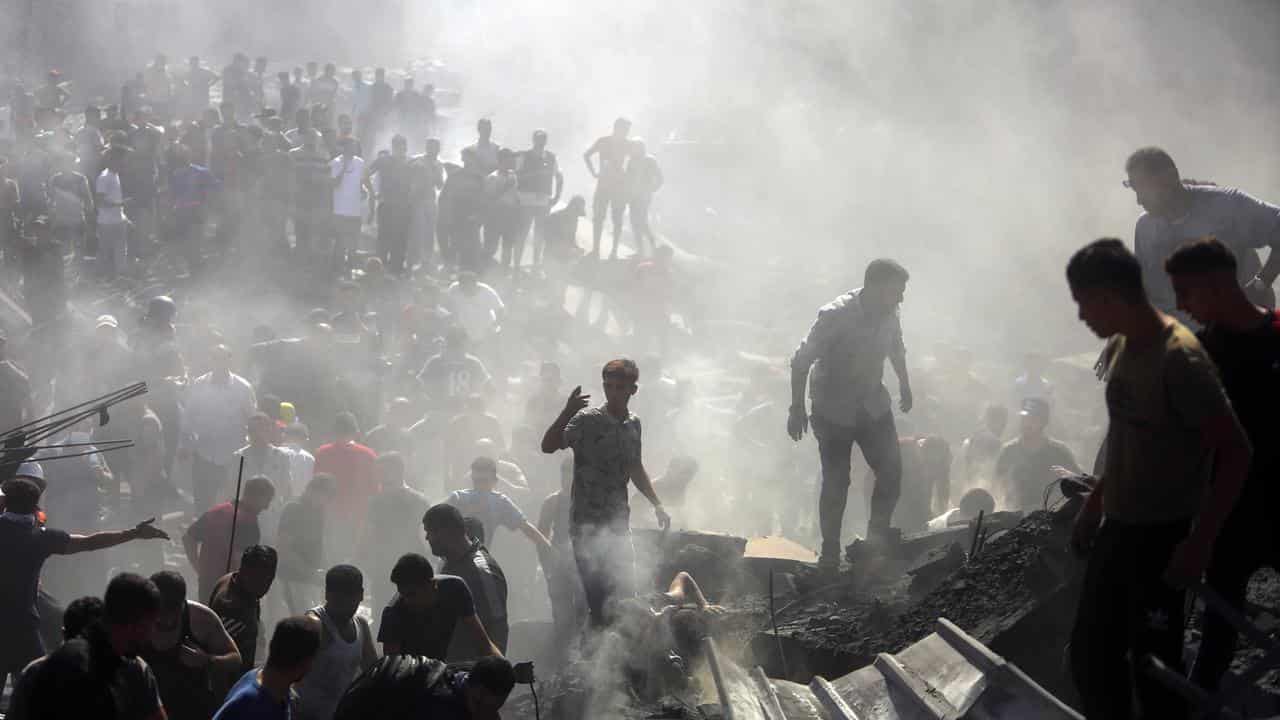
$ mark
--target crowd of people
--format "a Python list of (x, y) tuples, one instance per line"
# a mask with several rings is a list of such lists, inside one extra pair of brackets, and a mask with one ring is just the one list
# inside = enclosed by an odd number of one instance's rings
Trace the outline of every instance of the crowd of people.
[[(1128, 717), (1126, 643), (1180, 664), (1183, 588), (1202, 572), (1236, 605), (1270, 547), (1253, 539), (1273, 460), (1260, 446), (1277, 325), (1259, 309), (1280, 270), (1280, 210), (1232, 189), (1184, 181), (1164, 151), (1139, 150), (1126, 168), (1142, 207), (1133, 254), (1112, 242), (1092, 245), (1073, 260), (1067, 275), (1083, 319), (1101, 337), (1123, 336), (1104, 356), (1106, 417), (1050, 379), (1049, 358), (1028, 352), (1002, 392), (980, 383), (968, 350), (939, 348), (931, 365), (909, 364), (899, 312), (911, 274), (895, 260), (871, 261), (860, 286), (824, 306), (786, 369), (766, 362), (737, 368), (746, 378), (718, 397), (663, 367), (704, 330), (675, 257), (650, 224), (652, 199), (665, 182), (660, 166), (624, 118), (583, 153), (594, 182), (589, 248), (577, 242), (587, 198), (571, 194), (545, 131), (521, 151), (499, 145), (486, 118), (456, 164), (444, 161), (434, 89), (353, 70), (344, 83), (331, 63), (268, 74), (268, 60), (238, 55), (218, 74), (194, 58), (178, 73), (160, 56), (124, 86), (118, 103), (71, 112), (72, 87), (55, 71), (33, 92), (15, 88), (0, 163), (0, 226), (5, 288), (26, 325), (0, 338), (0, 430), (144, 379), (150, 392), (65, 432), (12, 469), (0, 522), (0, 616), (16, 633), (0, 654), (15, 687), (10, 715), (25, 719), (37, 705), (73, 715), (109, 696), (120, 717), (227, 718), (342, 718), (350, 684), (407, 672), (395, 657), (477, 662), (467, 670), (413, 666), (437, 682), (442, 717), (491, 717), (511, 690), (516, 671), (505, 659), (513, 620), (551, 615), (559, 662), (630, 617), (659, 620), (661, 631), (636, 633), (637, 643), (672, 641), (671, 608), (714, 609), (685, 567), (636, 570), (631, 528), (715, 519), (716, 529), (820, 542), (820, 570), (840, 571), (850, 527), (866, 527), (864, 551), (875, 552), (902, 534), (945, 528), (991, 510), (1039, 510), (1057, 479), (1092, 465), (1100, 483), (1082, 512), (1076, 542), (1091, 558), (1072, 655), (1089, 717)], [(1234, 640), (1228, 625), (1210, 618), (1194, 677), (1209, 688), (1225, 669)], [(1143, 705), (1171, 718), (1181, 711), (1166, 692), (1137, 680)], [(865, 501), (848, 503), (855, 443), (866, 461)], [(600, 372), (604, 399), (593, 405), (578, 380)], [(789, 445), (813, 429), (817, 458)], [(899, 383), (895, 401), (882, 382), (886, 359)], [(642, 359), (600, 362), (622, 344)], [(1142, 607), (1160, 615), (1161, 627), (1139, 628)], [(1202, 344), (1179, 321), (1205, 324)], [(1101, 594), (1124, 591), (1135, 601), (1113, 604)], [(652, 506), (652, 519), (631, 513), (636, 501)], [(99, 451), (120, 438), (132, 447)], [(1264, 267), (1255, 250), (1273, 247)]]

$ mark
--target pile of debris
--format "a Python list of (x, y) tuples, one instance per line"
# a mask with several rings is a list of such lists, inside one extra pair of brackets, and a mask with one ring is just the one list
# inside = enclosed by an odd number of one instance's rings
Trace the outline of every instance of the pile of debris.
[[(1077, 567), (1067, 548), (1072, 510), (1033, 513), (1011, 528), (991, 533), (982, 551), (972, 558), (953, 544), (933, 548), (916, 558), (915, 567), (883, 566), (876, 573), (888, 580), (876, 583), (844, 575), (839, 583), (812, 590), (776, 612), (777, 635), (770, 630), (759, 633), (753, 640), (754, 659), (772, 676), (806, 682), (814, 676), (836, 677), (873, 663), (879, 653), (896, 653), (933, 631), (939, 617), (946, 617), (983, 644), (1018, 665), (1054, 694), (1071, 692), (1062, 675), (1061, 651), (1074, 613)], [(936, 586), (920, 596), (921, 575), (932, 575), (925, 584)]]

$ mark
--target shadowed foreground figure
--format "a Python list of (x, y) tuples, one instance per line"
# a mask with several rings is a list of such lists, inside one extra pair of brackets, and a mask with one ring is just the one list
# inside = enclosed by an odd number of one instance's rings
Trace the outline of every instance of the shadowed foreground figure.
[[(1076, 519), (1072, 545), (1089, 558), (1071, 641), (1071, 668), (1087, 717), (1112, 719), (1136, 717), (1174, 719), (1189, 715), (1183, 700), (1138, 669), (1149, 654), (1177, 671), (1182, 669), (1185, 586), (1199, 581), (1209, 562), (1214, 543), (1244, 483), (1250, 458), (1250, 445), (1225, 394), (1213, 364), (1194, 335), (1179, 322), (1155, 309), (1144, 292), (1140, 262), (1118, 239), (1102, 239), (1075, 253), (1067, 267), (1067, 279), (1081, 319), (1099, 338), (1117, 338), (1117, 348), (1110, 358), (1106, 394), (1109, 419), (1101, 475)], [(1132, 702), (1135, 689), (1141, 711), (1136, 712)]]
[[(1276, 507), (1277, 493), (1274, 481), (1280, 460), (1280, 445), (1274, 441), (1274, 414), (1280, 400), (1280, 313), (1258, 307), (1238, 281), (1236, 258), (1230, 248), (1212, 237), (1190, 242), (1177, 250), (1165, 263), (1180, 308), (1205, 327), (1197, 336), (1220, 372), (1225, 390), (1254, 450), (1246, 484), (1213, 549), (1206, 582), (1238, 610), (1243, 610), (1249, 579), (1258, 568), (1280, 566), (1280, 530), (1268, 515)], [(1208, 691), (1216, 690), (1233, 657), (1237, 631), (1215, 612), (1206, 610), (1201, 641), (1191, 678)]]

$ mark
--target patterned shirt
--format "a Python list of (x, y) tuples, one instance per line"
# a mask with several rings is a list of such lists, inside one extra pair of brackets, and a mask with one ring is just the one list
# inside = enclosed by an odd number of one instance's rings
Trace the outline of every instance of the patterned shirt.
[(641, 422), (631, 413), (623, 421), (611, 416), (604, 406), (580, 410), (568, 423), (564, 431), (566, 445), (574, 450), (574, 475), (571, 489), (570, 512), (570, 534), (575, 537), (580, 536), (584, 528), (596, 528), (624, 534), (629, 531), (629, 510), (627, 486), (633, 469), (641, 460)]

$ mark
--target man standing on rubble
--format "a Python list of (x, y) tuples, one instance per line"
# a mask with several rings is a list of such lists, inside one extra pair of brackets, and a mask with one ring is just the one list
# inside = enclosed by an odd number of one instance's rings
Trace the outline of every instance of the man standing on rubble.
[[(1206, 238), (1183, 245), (1164, 264), (1177, 298), (1178, 306), (1206, 328), (1199, 333), (1200, 342), (1221, 373), (1224, 389), (1254, 449), (1248, 480), (1214, 547), (1206, 582), (1237, 610), (1242, 612), (1248, 584), (1252, 574), (1263, 566), (1280, 567), (1277, 525), (1268, 516), (1278, 495), (1273, 480), (1280, 465), (1280, 448), (1272, 437), (1274, 410), (1280, 400), (1280, 314), (1257, 307), (1238, 284), (1236, 259), (1230, 248), (1214, 238)], [(1190, 677), (1206, 691), (1215, 691), (1235, 652), (1236, 630), (1216, 612), (1206, 611), (1203, 624), (1203, 637)]]
[[(845, 294), (820, 309), (817, 319), (792, 359), (792, 400), (787, 425), (788, 434), (798, 442), (811, 421), (818, 444), (823, 475), (818, 509), (822, 541), (820, 566), (831, 571), (839, 568), (841, 552), (841, 526), (848, 495), (852, 445), (856, 441), (876, 478), (871, 498), (867, 537), (874, 544), (882, 544), (889, 536), (890, 522), (901, 491), (902, 462), (889, 394), (882, 381), (884, 361), (887, 357), (899, 380), (900, 410), (910, 412), (913, 402), (898, 311), (909, 276), (906, 269), (891, 259), (873, 260), (865, 270), (863, 287)], [(804, 393), (812, 366), (814, 372), (809, 394), (813, 404), (811, 419), (806, 413)]]
[(1182, 667), (1185, 587), (1199, 582), (1248, 473), (1251, 449), (1212, 362), (1194, 335), (1184, 325), (1156, 309), (1144, 291), (1141, 262), (1118, 239), (1106, 238), (1090, 244), (1073, 255), (1065, 273), (1081, 319), (1099, 338), (1114, 338), (1115, 350), (1109, 356), (1106, 393), (1109, 421), (1100, 477), (1076, 518), (1072, 543), (1077, 552), (1089, 555), (1070, 647), (1072, 672), (1087, 718), (1134, 718), (1132, 698), (1135, 688), (1143, 717), (1169, 719), (1188, 717), (1184, 700), (1135, 667), (1151, 654), (1177, 673)]
[(629, 410), (627, 405), (638, 389), (639, 369), (630, 359), (614, 359), (603, 366), (602, 375), (606, 404), (588, 409), (590, 395), (583, 395), (579, 386), (572, 391), (562, 412), (548, 429), (541, 442), (542, 451), (549, 454), (568, 447), (574, 450), (574, 472), (570, 503), (570, 535), (587, 602), (591, 625), (599, 629), (615, 615), (609, 601), (634, 594), (634, 556), (629, 525), (630, 515), (627, 486), (630, 482), (652, 504), (660, 529), (668, 530), (671, 520), (654, 489), (641, 458), (641, 423)]

